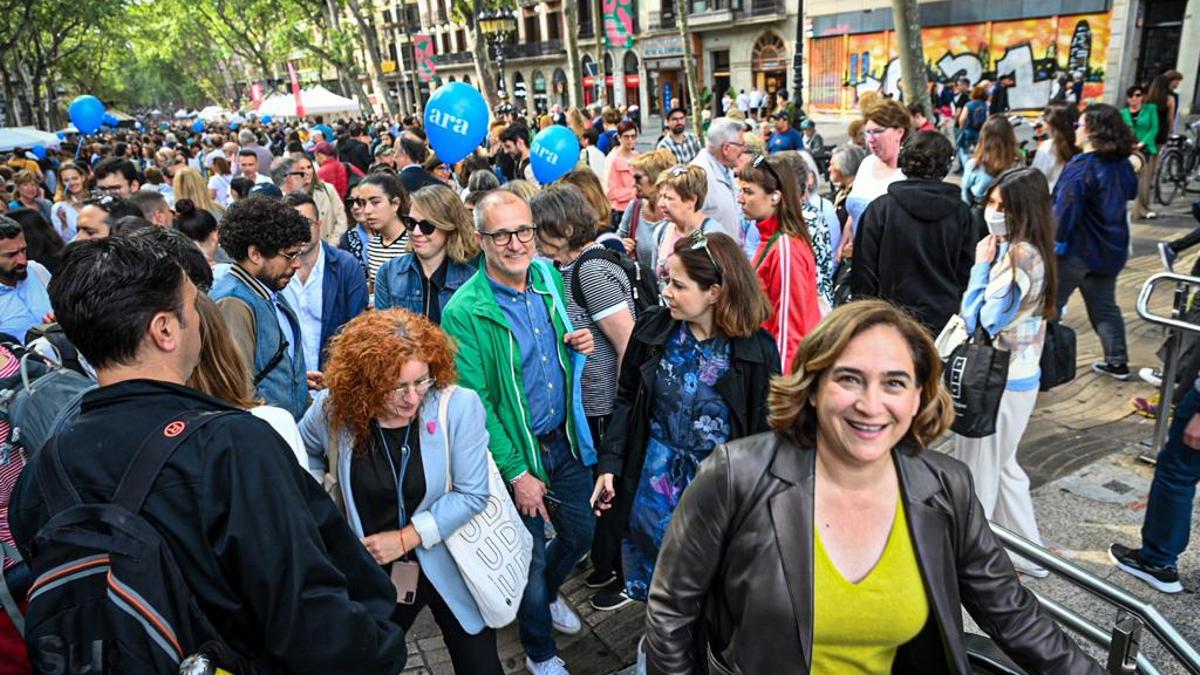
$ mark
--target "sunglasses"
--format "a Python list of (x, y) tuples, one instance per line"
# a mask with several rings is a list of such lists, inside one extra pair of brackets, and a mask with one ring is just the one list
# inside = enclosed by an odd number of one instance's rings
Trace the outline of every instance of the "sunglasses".
[(784, 183), (779, 175), (767, 160), (767, 155), (757, 155), (752, 161), (751, 166), (757, 170), (766, 170), (775, 181), (778, 189), (782, 190)]
[(408, 233), (412, 234), (419, 230), (424, 236), (430, 236), (438, 229), (436, 225), (428, 220), (417, 220), (409, 216), (405, 215), (401, 217), (402, 224)]
[(691, 250), (703, 249), (704, 250), (717, 273), (718, 283), (723, 283), (723, 270), (714, 257), (709, 247), (709, 240), (702, 230), (698, 229), (690, 235), (691, 243)]
[(687, 174), (689, 169), (688, 165), (678, 164), (668, 168), (668, 175), (674, 178), (676, 178)]

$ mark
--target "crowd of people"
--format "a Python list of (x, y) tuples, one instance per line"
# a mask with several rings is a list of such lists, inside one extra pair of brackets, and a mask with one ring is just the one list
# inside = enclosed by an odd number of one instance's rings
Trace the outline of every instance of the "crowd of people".
[[(52, 362), (72, 348), (89, 385), (57, 415), (52, 444), (23, 448), (29, 461), (3, 494), (0, 537), (20, 555), (5, 557), (6, 578), (37, 631), (52, 621), (41, 606), (66, 601), (48, 531), (71, 503), (49, 481), (85, 502), (109, 502), (137, 474), (144, 438), (181, 436), (141, 505), (204, 619), (192, 627), (206, 658), (230, 672), (400, 672), (406, 660), (405, 633), (429, 606), (458, 673), (503, 673), (479, 583), (447, 543), (490, 504), (489, 471), (497, 471), (532, 543), (515, 617), (529, 673), (567, 673), (554, 636), (582, 631), (580, 615), (559, 589), (584, 559), (596, 612), (646, 602), (647, 616), (639, 657), (646, 672), (829, 672), (965, 672), (961, 604), (1015, 661), (1036, 673), (1102, 673), (1055, 624), (1017, 577), (1047, 570), (1004, 551), (986, 525), (990, 519), (1040, 543), (1027, 481), (1015, 453), (1036, 402), (1045, 329), (1078, 288), (1106, 351), (1097, 373), (1128, 377), (1128, 357), (1113, 288), (1129, 252), (1126, 203), (1137, 196), (1134, 146), (1150, 148), (1112, 105), (1055, 103), (1042, 114), (1047, 135), (1027, 167), (1005, 113), (985, 106), (1003, 93), (974, 88), (948, 117), (880, 95), (864, 97), (848, 143), (833, 148), (779, 96), (774, 107), (753, 91), (731, 101), (740, 114), (708, 120), (699, 138), (682, 107), (671, 108), (654, 151), (638, 152), (640, 122), (611, 108), (567, 111), (531, 123), (500, 107), (483, 146), (453, 166), (438, 159), (417, 117), (278, 121), (117, 132), (68, 144), (44, 160), (12, 157), (13, 200), (0, 223), (0, 330), (5, 350), (58, 330)], [(1012, 355), (994, 435), (956, 439), (948, 456), (928, 449), (954, 421), (932, 337), (956, 316)], [(534, 126), (558, 123), (573, 129), (582, 149), (579, 166), (549, 185), (539, 185), (528, 160)], [(30, 641), (29, 663), (51, 658), (44, 643)], [(959, 161), (962, 187), (945, 182)]]

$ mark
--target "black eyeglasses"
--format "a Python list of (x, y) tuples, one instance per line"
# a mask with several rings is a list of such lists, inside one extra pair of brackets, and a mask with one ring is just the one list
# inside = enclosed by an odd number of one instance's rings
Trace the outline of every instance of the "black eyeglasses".
[(723, 270), (714, 257), (709, 247), (709, 242), (707, 237), (701, 229), (698, 229), (690, 235), (691, 243), (691, 250), (703, 249), (707, 255), (716, 271), (718, 279), (718, 283), (723, 283)]
[(534, 225), (524, 225), (515, 230), (502, 230), (494, 232), (480, 232), (482, 235), (490, 238), (494, 245), (501, 247), (508, 245), (512, 237), (516, 236), (517, 240), (522, 243), (528, 243), (533, 240), (537, 227)]
[(422, 234), (426, 236), (431, 236), (436, 229), (438, 229), (436, 225), (427, 219), (418, 220), (406, 215), (400, 217), (404, 227), (410, 234), (419, 229)]
[(287, 176), (292, 177), (303, 177), (307, 176), (307, 172), (301, 171), (291, 171), (286, 174)]
[(782, 190), (784, 183), (782, 179), (769, 162), (765, 154), (759, 154), (753, 160), (751, 165), (754, 169), (759, 170), (765, 169), (775, 181), (778, 189)]

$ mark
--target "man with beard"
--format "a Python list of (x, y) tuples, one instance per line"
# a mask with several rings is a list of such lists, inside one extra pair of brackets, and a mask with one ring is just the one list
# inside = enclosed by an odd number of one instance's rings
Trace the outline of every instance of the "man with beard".
[(499, 137), (504, 152), (514, 161), (516, 166), (514, 171), (516, 178), (526, 180), (537, 184), (530, 163), (530, 150), (529, 131), (523, 122), (515, 122), (506, 127)]
[(702, 149), (701, 140), (692, 132), (687, 130), (688, 120), (686, 110), (677, 107), (670, 110), (668, 114), (668, 124), (670, 132), (659, 143), (656, 149), (666, 149), (672, 152), (679, 163), (684, 164), (691, 162)]
[(300, 266), (299, 256), (310, 239), (310, 227), (306, 218), (279, 200), (256, 196), (250, 196), (233, 204), (227, 211), (218, 231), (222, 246), (235, 261), (228, 273), (215, 283), (210, 295), (217, 302), (231, 334), (253, 376), (257, 395), (268, 404), (288, 410), (299, 420), (308, 404), (308, 384), (298, 316), (280, 292), (286, 287)]
[(21, 225), (8, 217), (0, 216), (0, 332), (23, 344), (27, 330), (41, 323), (42, 318), (51, 310), (47, 287), (52, 275), (39, 262), (28, 260), (26, 241)]

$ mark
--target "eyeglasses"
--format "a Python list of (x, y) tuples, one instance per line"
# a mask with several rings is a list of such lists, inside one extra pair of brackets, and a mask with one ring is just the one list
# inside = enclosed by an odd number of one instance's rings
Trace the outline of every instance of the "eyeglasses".
[(400, 385), (390, 390), (394, 393), (403, 396), (412, 393), (422, 396), (429, 391), (429, 390), (436, 382), (434, 378), (427, 376), (414, 382)]
[(877, 136), (892, 129), (888, 127), (877, 127), (879, 128), (864, 129), (864, 134), (871, 136)]
[(292, 177), (307, 177), (307, 172), (303, 171), (291, 171), (286, 174), (287, 176)]
[(533, 240), (537, 227), (534, 225), (524, 225), (515, 230), (502, 230), (494, 232), (480, 232), (480, 234), (491, 239), (494, 245), (501, 247), (508, 245), (513, 236), (516, 236), (517, 240), (522, 243), (528, 243)]
[(417, 220), (409, 216), (405, 215), (400, 217), (403, 225), (410, 234), (419, 229), (422, 234), (426, 236), (432, 235), (435, 230), (438, 229), (436, 225), (428, 220)]
[(351, 208), (360, 208), (364, 207), (367, 203), (366, 199), (356, 198), (352, 198), (347, 201)]
[(295, 262), (303, 253), (305, 249), (301, 249), (296, 251), (292, 253), (288, 253), (283, 251), (280, 251), (276, 254), (286, 259), (290, 263)]
[(782, 190), (784, 182), (779, 175), (767, 160), (767, 155), (757, 155), (751, 163), (752, 168), (760, 170), (765, 169), (775, 181), (779, 190)]
[(119, 193), (123, 186), (117, 185), (100, 185), (98, 184), (94, 187), (97, 192), (113, 194)]
[(637, 139), (637, 132), (628, 132), (630, 133), (621, 134), (620, 137), (624, 139)]
[(723, 283), (723, 270), (714, 257), (709, 247), (709, 242), (707, 237), (701, 229), (698, 229), (690, 235), (691, 243), (691, 250), (703, 249), (707, 255), (716, 271), (718, 279), (718, 283)]

